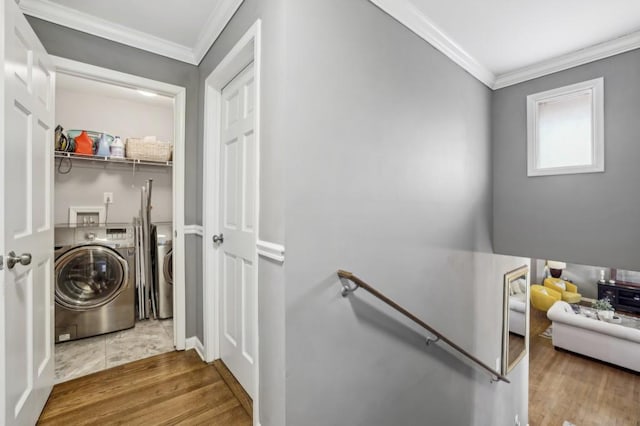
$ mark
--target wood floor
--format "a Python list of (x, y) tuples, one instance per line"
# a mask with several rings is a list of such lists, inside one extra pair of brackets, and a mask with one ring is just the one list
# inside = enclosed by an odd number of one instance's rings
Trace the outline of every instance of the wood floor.
[[(251, 425), (251, 401), (222, 363), (204, 364), (194, 351), (167, 353), (110, 369), (64, 383), (55, 386), (38, 423), (44, 425), (176, 425)], [(544, 313), (531, 308), (529, 404), (529, 422), (531, 426), (561, 426), (566, 419), (578, 426), (640, 426), (640, 375), (574, 354), (554, 349), (550, 340), (538, 336), (551, 324)]]
[(250, 407), (245, 400), (242, 404), (225, 380), (233, 384), (233, 378), (223, 365), (204, 364), (194, 350), (167, 353), (120, 366), (53, 386), (53, 390), (38, 423), (44, 425), (114, 425), (118, 424), (135, 425), (252, 425), (252, 418), (244, 407)]
[(640, 375), (581, 356), (553, 348), (551, 340), (539, 336), (551, 323), (546, 317), (546, 313), (531, 308), (530, 346), (529, 407), (529, 422), (531, 426), (561, 426), (565, 420), (580, 426), (640, 426)]

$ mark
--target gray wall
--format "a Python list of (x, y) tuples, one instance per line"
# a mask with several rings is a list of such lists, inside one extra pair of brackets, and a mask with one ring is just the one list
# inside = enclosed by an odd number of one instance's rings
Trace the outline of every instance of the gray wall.
[[(171, 222), (173, 210), (172, 172), (171, 168), (152, 166), (137, 166), (134, 173), (131, 165), (113, 164), (103, 164), (78, 160), (72, 161), (72, 168), (69, 173), (63, 174), (57, 171), (61, 161), (57, 159), (55, 177), (55, 198), (54, 219), (56, 224), (68, 224), (69, 207), (73, 206), (96, 207), (104, 207), (104, 192), (113, 192), (113, 204), (108, 205), (107, 218), (108, 223), (132, 223), (132, 218), (139, 216), (140, 207), (141, 189), (147, 179), (153, 179), (153, 208), (151, 213), (153, 222)], [(65, 159), (60, 167), (63, 172), (69, 167), (69, 162)]]
[(493, 366), (500, 353), (502, 295), (502, 274), (528, 260), (493, 255), (491, 243), (491, 208), (490, 90), (422, 40), (367, 1), (319, 0), (287, 3), (286, 74), (286, 206), (286, 420), (289, 425), (513, 425), (515, 413), (527, 423), (528, 358), (511, 373), (512, 384), (489, 384), (488, 377), (449, 353), (441, 344), (425, 347), (424, 335), (361, 289), (348, 299), (341, 298), (336, 269), (344, 267), (353, 271)]
[[(640, 134), (640, 81), (637, 74), (640, 63), (640, 49), (605, 59), (502, 89), (494, 92), (492, 112), (494, 175), (494, 247), (497, 252), (547, 259), (561, 259), (568, 262), (592, 265), (600, 265), (635, 270), (640, 269), (640, 214), (640, 199), (637, 188), (640, 177), (640, 144), (637, 139)], [(526, 151), (526, 95), (590, 79), (604, 76), (605, 140), (605, 173), (600, 173), (527, 178)]]
[[(201, 176), (202, 163), (197, 155), (198, 81), (199, 73), (197, 67), (87, 34), (31, 17), (26, 17), (45, 47), (50, 54), (98, 66), (132, 74), (184, 87), (186, 88), (186, 142), (185, 153), (187, 166), (185, 188), (175, 188), (176, 191), (185, 191), (185, 219), (187, 224), (201, 224), (201, 195), (202, 181), (195, 176)], [(195, 305), (187, 304), (187, 336), (194, 336), (197, 330), (202, 328), (202, 317), (196, 317)], [(187, 267), (186, 272), (186, 301), (195, 301), (196, 283), (202, 280), (196, 276), (196, 269)], [(199, 240), (187, 237), (186, 244), (196, 244)], [(187, 254), (198, 250), (196, 246), (186, 247)]]

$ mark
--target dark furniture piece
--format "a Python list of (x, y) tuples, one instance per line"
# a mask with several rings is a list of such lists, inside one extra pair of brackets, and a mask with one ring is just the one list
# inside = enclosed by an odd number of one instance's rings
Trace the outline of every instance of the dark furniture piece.
[(617, 282), (616, 284), (602, 283), (598, 283), (598, 300), (607, 297), (609, 298), (614, 309), (627, 312), (640, 313), (640, 285), (628, 283)]

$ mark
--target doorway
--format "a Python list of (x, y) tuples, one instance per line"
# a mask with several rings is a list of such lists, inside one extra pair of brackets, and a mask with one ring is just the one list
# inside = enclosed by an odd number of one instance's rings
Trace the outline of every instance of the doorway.
[[(76, 310), (56, 304), (55, 342), (72, 341), (56, 344), (56, 382), (61, 381), (167, 351), (185, 348), (184, 209), (183, 191), (175, 189), (184, 188), (184, 149), (185, 89), (180, 87), (52, 56), (56, 71), (57, 95), (56, 122), (70, 127), (63, 132), (71, 132), (76, 128), (106, 131), (117, 128), (124, 143), (126, 136), (144, 137), (150, 134), (157, 135), (159, 140), (173, 141), (172, 157), (149, 161), (124, 158), (101, 158), (99, 152), (91, 158), (80, 158), (71, 153), (56, 152), (54, 219), (56, 226), (56, 260), (70, 260), (54, 270), (57, 275), (78, 277), (78, 272), (86, 269), (87, 258), (96, 264), (89, 272), (112, 265), (113, 276), (104, 281), (113, 284), (113, 297), (97, 308), (101, 322), (84, 320), (90, 310)], [(146, 243), (147, 250), (156, 255), (146, 262), (159, 283), (152, 295), (139, 291), (142, 258), (138, 240), (139, 231), (134, 218), (142, 216), (140, 187), (150, 187), (153, 182), (151, 220), (155, 226), (155, 243)], [(139, 308), (153, 298), (154, 304), (141, 313)], [(81, 353), (91, 358), (92, 363), (83, 362)], [(130, 311), (133, 299), (137, 307), (132, 316)], [(87, 112), (95, 104), (96, 113)], [(110, 306), (121, 300), (123, 306)], [(115, 311), (126, 309), (126, 316)], [(144, 126), (144, 120), (154, 122)], [(85, 246), (78, 249), (73, 244)], [(162, 148), (162, 141), (155, 145)]]
[(254, 419), (259, 419), (258, 281), (257, 248), (259, 231), (260, 81), (261, 58), (260, 53), (260, 20), (258, 20), (236, 44), (205, 81), (204, 137), (203, 216), (204, 221), (203, 256), (204, 282), (204, 345), (206, 361), (222, 360), (254, 401)]

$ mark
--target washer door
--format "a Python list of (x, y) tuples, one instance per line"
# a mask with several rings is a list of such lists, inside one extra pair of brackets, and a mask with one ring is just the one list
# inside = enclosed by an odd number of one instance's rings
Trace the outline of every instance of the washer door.
[(118, 296), (127, 286), (128, 268), (126, 260), (115, 251), (105, 246), (92, 245), (74, 247), (58, 258), (55, 265), (56, 278), (55, 297), (56, 303), (68, 309), (82, 311), (100, 307), (110, 302)]
[(163, 272), (164, 278), (167, 283), (171, 285), (173, 284), (173, 270), (172, 272), (173, 264), (172, 258), (173, 254), (173, 250), (172, 249), (165, 255), (164, 259)]

